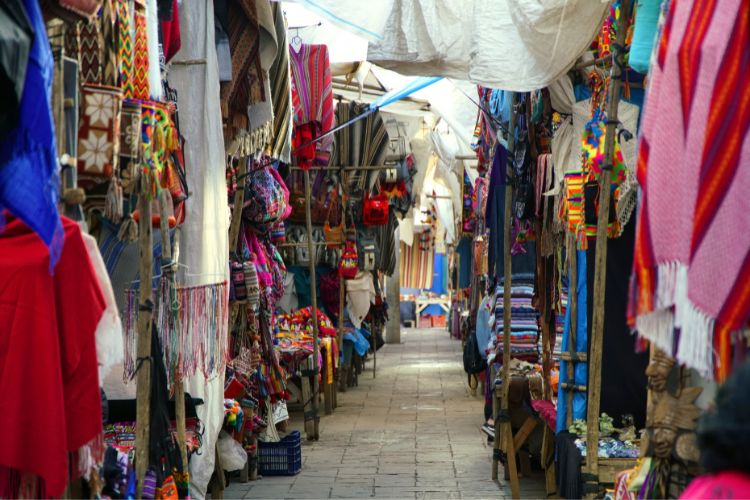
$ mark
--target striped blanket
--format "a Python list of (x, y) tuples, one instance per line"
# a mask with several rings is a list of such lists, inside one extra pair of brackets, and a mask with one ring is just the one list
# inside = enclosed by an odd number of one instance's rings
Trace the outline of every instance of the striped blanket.
[(418, 245), (410, 246), (400, 241), (400, 277), (401, 287), (410, 288), (428, 289), (432, 287), (434, 268), (434, 250), (420, 250)]
[[(639, 212), (630, 307), (630, 322), (643, 336), (687, 366), (697, 369), (704, 376), (711, 376), (715, 365), (721, 380), (731, 369), (731, 337), (733, 332), (747, 328), (750, 312), (750, 208), (747, 201), (750, 190), (750, 68), (750, 0), (681, 0), (670, 4), (651, 68), (639, 146), (637, 173), (643, 196)], [(675, 329), (680, 329), (679, 341), (675, 342)], [(712, 355), (718, 352), (718, 364)]]

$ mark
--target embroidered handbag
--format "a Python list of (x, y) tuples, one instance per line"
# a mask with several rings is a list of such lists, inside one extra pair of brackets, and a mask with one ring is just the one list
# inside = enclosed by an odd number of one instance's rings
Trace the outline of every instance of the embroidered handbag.
[(338, 225), (333, 227), (326, 221), (324, 228), (325, 240), (327, 244), (327, 248), (336, 248), (344, 242), (344, 237), (345, 229), (343, 224)]
[(301, 177), (297, 172), (291, 173), (290, 190), (290, 197), (291, 213), (289, 217), (289, 221), (299, 224), (306, 224), (306, 204), (304, 188), (302, 184)]
[(345, 279), (351, 279), (355, 278), (359, 270), (359, 265), (357, 252), (357, 248), (355, 242), (348, 240), (345, 245), (345, 247), (339, 262), (339, 274)]
[(81, 91), (82, 101), (82, 114), (78, 134), (78, 173), (82, 180), (101, 182), (111, 177), (118, 163), (119, 154), (121, 108), (122, 95), (120, 88), (94, 84), (82, 85)]
[(385, 225), (388, 221), (388, 199), (386, 195), (382, 193), (371, 197), (367, 192), (364, 198), (362, 212), (362, 220), (365, 225)]
[(285, 184), (276, 170), (270, 163), (268, 157), (261, 160), (260, 166), (251, 171), (247, 179), (247, 185), (246, 198), (243, 207), (243, 218), (248, 222), (255, 225), (266, 225), (286, 218), (291, 210), (289, 206), (289, 194)]

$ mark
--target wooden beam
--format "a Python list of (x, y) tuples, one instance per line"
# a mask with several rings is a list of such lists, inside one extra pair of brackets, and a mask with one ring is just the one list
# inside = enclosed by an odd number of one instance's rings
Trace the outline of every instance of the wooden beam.
[(537, 426), (540, 424), (540, 420), (537, 419), (531, 416), (528, 416), (518, 431), (513, 438), (513, 448), (515, 453), (517, 453)]
[[(621, 17), (618, 23), (616, 42), (611, 45), (613, 62), (610, 77), (605, 142), (605, 157), (599, 181), (599, 200), (593, 295), (593, 313), (590, 346), (590, 359), (589, 366), (587, 420), (587, 471), (592, 478), (598, 478), (599, 472), (598, 446), (599, 434), (599, 418), (601, 387), (601, 368), (604, 328), (607, 258), (608, 228), (614, 148), (614, 141), (617, 130), (618, 110), (624, 65), (625, 39), (632, 9), (630, 0), (621, 0)], [(594, 496), (595, 492), (589, 492), (587, 496)]]
[[(319, 440), (319, 424), (318, 403), (319, 393), (318, 376), (320, 372), (319, 359), (319, 332), (317, 302), (317, 289), (315, 263), (314, 259), (310, 259), (309, 263), (311, 299), (313, 330), (313, 371), (314, 371), (312, 383), (312, 407), (314, 427), (314, 431), (312, 439)], [(314, 255), (313, 250), (312, 224), (311, 217), (311, 187), (309, 170), (304, 170), (304, 179), (306, 214), (306, 225), (309, 255)], [(308, 434), (308, 439), (312, 438)]]
[(136, 392), (136, 406), (137, 410), (136, 425), (136, 463), (137, 497), (142, 499), (143, 482), (149, 466), (150, 435), (151, 369), (151, 331), (153, 307), (152, 292), (152, 263), (153, 257), (151, 204), (146, 195), (150, 189), (148, 185), (147, 176), (141, 176), (141, 193), (138, 200), (139, 218), (139, 276), (140, 282), (139, 293), (138, 330), (136, 370), (137, 379)]

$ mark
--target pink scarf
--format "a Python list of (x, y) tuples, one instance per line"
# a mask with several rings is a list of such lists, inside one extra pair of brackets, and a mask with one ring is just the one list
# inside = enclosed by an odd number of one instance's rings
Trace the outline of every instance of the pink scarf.
[[(718, 346), (720, 377), (729, 371), (729, 334), (747, 326), (750, 310), (750, 142), (748, 131), (750, 124), (750, 61), (747, 41), (750, 37), (750, 0), (684, 0), (671, 3), (651, 70), (638, 153), (638, 179), (643, 189), (636, 239), (630, 318), (641, 335), (682, 362), (709, 376), (714, 366), (713, 345)], [(675, 347), (673, 331), (681, 328), (679, 343)]]

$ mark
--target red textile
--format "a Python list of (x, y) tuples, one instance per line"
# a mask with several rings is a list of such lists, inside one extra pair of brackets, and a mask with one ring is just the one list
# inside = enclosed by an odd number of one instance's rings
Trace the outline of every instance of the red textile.
[(163, 39), (163, 46), (165, 61), (169, 62), (179, 50), (181, 46), (180, 28), (178, 10), (178, 0), (172, 0), (172, 20), (162, 20), (160, 21)]
[(74, 453), (87, 444), (99, 444), (102, 436), (101, 405), (96, 356), (95, 331), (106, 305), (78, 225), (62, 216), (65, 240), (61, 257), (54, 269), (54, 275), (50, 275), (49, 255), (43, 242), (21, 221), (6, 215), (7, 224), (0, 234), (0, 400), (3, 406), (0, 416), (0, 491), (13, 491), (12, 478), (15, 472), (37, 476), (42, 480), (46, 496), (58, 497), (63, 493), (68, 478), (68, 452)]

